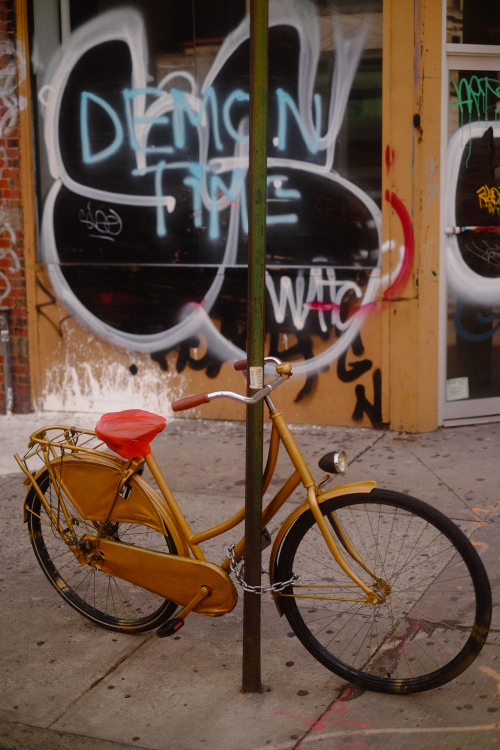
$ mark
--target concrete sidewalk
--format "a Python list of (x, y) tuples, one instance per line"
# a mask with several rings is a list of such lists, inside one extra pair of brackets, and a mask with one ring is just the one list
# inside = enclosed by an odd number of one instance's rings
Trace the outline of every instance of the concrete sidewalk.
[[(280, 618), (269, 595), (262, 598), (262, 694), (241, 694), (242, 597), (232, 614), (214, 619), (191, 615), (177, 636), (159, 640), (154, 634), (122, 635), (96, 628), (67, 606), (47, 582), (34, 557), (22, 518), (23, 477), (11, 456), (14, 451), (26, 452), (28, 434), (38, 427), (53, 422), (93, 427), (98, 419), (91, 415), (38, 415), (0, 416), (0, 472), (2, 476), (0, 574), (1, 612), (0, 749), (45, 750), (135, 748), (189, 750), (199, 746), (216, 750), (285, 750), (315, 748), (453, 750), (500, 748), (500, 613), (496, 605), (489, 640), (477, 660), (460, 678), (436, 690), (405, 697), (383, 695), (352, 689), (314, 660), (293, 636), (286, 621)], [(337, 447), (345, 447), (351, 463), (345, 480), (376, 479), (380, 486), (407, 492), (426, 500), (460, 523), (479, 523), (474, 539), (489, 574), (495, 603), (500, 585), (500, 495), (498, 478), (500, 423), (448, 429), (418, 436), (353, 428), (298, 426), (292, 428), (312, 468), (323, 453)], [(211, 525), (235, 512), (244, 502), (245, 424), (177, 419), (155, 441), (156, 455), (190, 522), (196, 520), (195, 528)], [(221, 559), (233, 536), (215, 541), (214, 560)], [(286, 463), (279, 465), (277, 483), (287, 475)], [(291, 503), (303, 500), (296, 494)]]

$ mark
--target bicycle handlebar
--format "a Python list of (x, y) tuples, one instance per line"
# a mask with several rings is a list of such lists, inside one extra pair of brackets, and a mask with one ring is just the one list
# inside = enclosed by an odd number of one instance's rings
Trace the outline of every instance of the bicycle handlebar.
[[(186, 410), (207, 403), (216, 398), (229, 398), (245, 404), (254, 404), (261, 400), (292, 375), (292, 366), (288, 363), (284, 363), (276, 357), (266, 357), (263, 364), (272, 363), (276, 364), (277, 373), (277, 377), (252, 396), (244, 396), (234, 392), (228, 391), (217, 391), (208, 393), (206, 392), (185, 397), (172, 402), (171, 407), (174, 412)], [(234, 369), (238, 371), (248, 369), (248, 359), (234, 362)], [(284, 366), (281, 372), (278, 369), (280, 365)]]
[(208, 403), (210, 400), (209, 394), (207, 392), (199, 394), (185, 397), (175, 401), (171, 404), (173, 412), (180, 411), (190, 409), (205, 403)]

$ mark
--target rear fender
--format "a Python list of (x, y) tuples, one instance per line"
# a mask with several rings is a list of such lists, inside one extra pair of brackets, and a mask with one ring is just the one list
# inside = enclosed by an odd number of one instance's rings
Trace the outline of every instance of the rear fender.
[[(77, 456), (65, 456), (50, 463), (50, 471), (81, 515), (88, 520), (99, 522), (104, 520), (107, 516), (112, 498), (115, 497), (125, 473), (124, 470), (125, 462), (106, 456), (85, 455), (84, 459)], [(109, 516), (110, 522), (134, 523), (146, 525), (162, 533), (164, 524), (168, 528), (179, 554), (189, 557), (190, 553), (186, 542), (180, 533), (171, 512), (163, 499), (138, 472), (126, 479), (128, 490), (126, 496), (118, 495)], [(42, 497), (38, 482), (47, 469), (46, 466), (29, 480), (34, 489)], [(26, 520), (26, 505), (29, 489), (24, 501), (24, 520)]]
[[(288, 532), (295, 521), (306, 512), (310, 509), (308, 502), (304, 502), (303, 504), (293, 511), (283, 523), (275, 539), (270, 556), (269, 567), (269, 572), (271, 583), (274, 583), (274, 574), (281, 547)], [(325, 492), (320, 493), (317, 497), (319, 506), (331, 498), (340, 497), (346, 495), (363, 493), (368, 494), (375, 488), (376, 482), (370, 480), (343, 485)], [(275, 592), (274, 600), (279, 613), (282, 617), (283, 613), (280, 604), (280, 597)]]
[[(25, 474), (24, 484), (29, 486), (24, 498), (23, 505), (23, 522), (27, 522), (27, 502), (29, 495), (32, 490), (36, 492), (43, 500), (43, 493), (39, 486), (39, 482), (43, 476), (49, 469), (53, 472), (56, 464), (61, 464), (61, 459), (53, 460), (44, 465), (36, 472), (31, 472), (24, 466), (24, 462), (16, 455), (15, 457), (20, 467)], [(112, 470), (119, 472), (124, 463), (123, 460), (111, 455), (97, 454), (86, 455), (85, 459), (89, 464), (103, 466), (110, 466)], [(68, 467), (78, 460), (80, 465), (83, 459), (69, 455), (63, 458), (64, 466), (68, 465)]]

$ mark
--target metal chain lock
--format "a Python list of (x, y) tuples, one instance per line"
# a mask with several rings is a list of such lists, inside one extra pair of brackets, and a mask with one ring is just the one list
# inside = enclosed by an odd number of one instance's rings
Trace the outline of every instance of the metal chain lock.
[[(236, 545), (232, 544), (227, 551), (227, 555), (230, 561), (230, 570), (234, 573), (236, 581), (243, 589), (245, 591), (259, 595), (262, 595), (268, 592), (279, 592), (286, 588), (286, 587), (299, 581), (300, 577), (294, 574), (289, 580), (282, 582), (276, 582), (269, 586), (253, 586), (246, 583), (242, 576), (235, 559), (235, 552), (234, 552)], [(262, 569), (262, 574), (267, 574), (266, 570)]]

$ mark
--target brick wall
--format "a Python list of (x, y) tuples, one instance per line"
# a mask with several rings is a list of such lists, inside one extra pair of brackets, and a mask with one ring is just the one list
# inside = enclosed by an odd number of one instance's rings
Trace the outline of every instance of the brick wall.
[(0, 319), (1, 323), (0, 348), (0, 414), (9, 409), (18, 413), (31, 411), (28, 346), (26, 291), (24, 265), (24, 242), (22, 205), (20, 181), (20, 162), (18, 121), (19, 109), (24, 103), (18, 98), (17, 89), (20, 77), (26, 75), (27, 62), (17, 57), (16, 49), (16, 25), (14, 0), (0, 0)]

